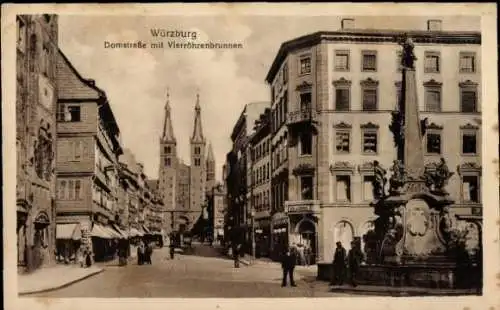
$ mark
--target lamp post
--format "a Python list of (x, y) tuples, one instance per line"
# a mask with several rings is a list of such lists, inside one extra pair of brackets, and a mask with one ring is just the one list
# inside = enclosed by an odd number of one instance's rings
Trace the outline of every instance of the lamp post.
[(256, 257), (256, 250), (255, 233), (255, 211), (253, 210), (251, 211), (252, 225), (252, 231), (251, 235), (252, 241), (252, 257), (254, 261)]

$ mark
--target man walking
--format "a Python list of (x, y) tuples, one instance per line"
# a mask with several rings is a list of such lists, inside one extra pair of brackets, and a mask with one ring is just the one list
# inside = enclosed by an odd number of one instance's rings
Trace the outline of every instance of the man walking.
[(357, 285), (356, 280), (358, 271), (360, 266), (363, 259), (363, 254), (357, 242), (353, 241), (351, 243), (351, 248), (348, 255), (348, 259), (350, 274), (351, 286), (356, 287)]
[(346, 251), (343, 247), (341, 243), (342, 242), (337, 242), (336, 245), (336, 249), (334, 254), (333, 267), (333, 275), (331, 284), (334, 285), (342, 285), (343, 283), (345, 271), (346, 263)]
[(289, 277), (291, 286), (294, 287), (296, 286), (293, 275), (295, 266), (296, 264), (297, 257), (294, 251), (288, 247), (287, 248), (285, 254), (283, 255), (282, 262), (283, 276), (282, 283), (282, 287), (286, 287), (287, 285), (287, 277)]
[(172, 260), (174, 259), (175, 251), (175, 239), (173, 235), (170, 237), (169, 252), (171, 261)]
[(234, 262), (234, 268), (239, 268), (239, 261), (240, 251), (241, 245), (239, 244), (233, 244), (232, 249), (233, 258)]

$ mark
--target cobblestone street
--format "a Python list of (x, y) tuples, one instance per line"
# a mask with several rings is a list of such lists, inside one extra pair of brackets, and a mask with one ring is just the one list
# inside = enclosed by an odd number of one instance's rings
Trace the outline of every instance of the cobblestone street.
[(251, 266), (242, 266), (238, 269), (233, 268), (233, 262), (229, 259), (219, 256), (216, 250), (202, 245), (197, 245), (192, 255), (177, 255), (173, 261), (168, 258), (168, 248), (157, 249), (154, 253), (152, 265), (138, 266), (135, 261), (124, 267), (107, 266), (104, 272), (93, 277), (59, 290), (30, 296), (59, 297), (93, 297), (98, 298), (111, 297), (115, 298), (140, 297), (171, 297), (175, 298), (196, 297), (218, 297), (222, 298), (251, 297), (329, 297), (342, 295), (329, 292), (327, 283), (318, 282), (309, 276), (301, 276), (300, 271), (297, 272), (297, 287), (280, 287), (281, 271), (279, 264), (275, 263), (256, 264)]

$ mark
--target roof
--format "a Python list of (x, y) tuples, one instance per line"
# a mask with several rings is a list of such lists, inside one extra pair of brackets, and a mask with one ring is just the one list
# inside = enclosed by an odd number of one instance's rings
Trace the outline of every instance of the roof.
[(398, 38), (406, 34), (411, 37), (415, 44), (424, 43), (447, 44), (481, 44), (481, 33), (476, 31), (434, 31), (414, 30), (410, 31), (404, 30), (361, 29), (348, 29), (350, 30), (328, 31), (320, 31), (302, 36), (282, 43), (265, 79), (267, 83), (272, 83), (275, 76), (286, 57), (292, 51), (302, 48), (316, 45), (323, 41), (333, 41), (377, 43), (386, 42), (390, 42), (397, 43)]

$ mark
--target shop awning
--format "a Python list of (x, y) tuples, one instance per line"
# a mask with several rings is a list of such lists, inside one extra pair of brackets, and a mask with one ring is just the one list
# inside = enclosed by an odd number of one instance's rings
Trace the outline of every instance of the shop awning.
[(145, 234), (152, 235), (151, 231), (150, 231), (146, 226), (142, 225), (142, 229), (143, 229)]
[(129, 235), (130, 237), (134, 237), (143, 236), (143, 233), (138, 230), (135, 228), (131, 228), (130, 231)]
[(81, 238), (81, 233), (80, 224), (76, 223), (72, 223), (68, 224), (57, 224), (56, 227), (56, 239), (63, 240), (80, 240)]
[(112, 225), (113, 228), (121, 235), (123, 239), (127, 239), (128, 238), (128, 234), (117, 226), (118, 225)]
[(96, 224), (95, 223), (92, 229), (91, 236), (94, 237), (104, 239), (113, 239), (113, 238), (102, 225)]
[(103, 227), (109, 235), (110, 235), (112, 239), (122, 239), (123, 237), (110, 226), (103, 226)]

